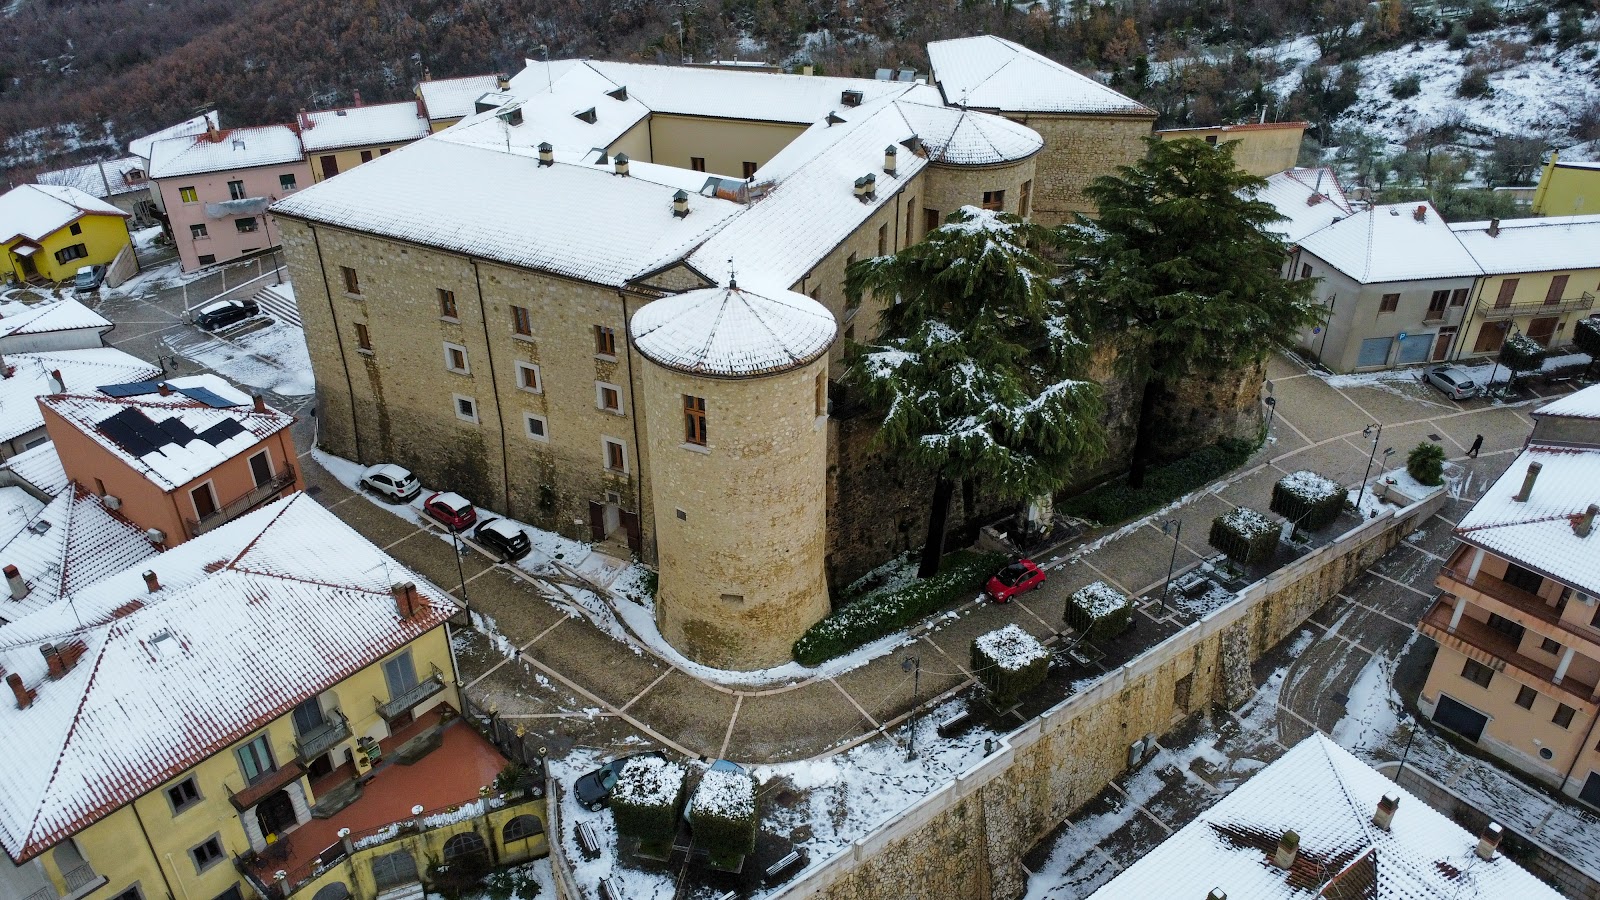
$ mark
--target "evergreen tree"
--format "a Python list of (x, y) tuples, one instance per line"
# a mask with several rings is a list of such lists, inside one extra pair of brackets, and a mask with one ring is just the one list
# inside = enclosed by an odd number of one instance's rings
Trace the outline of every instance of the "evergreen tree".
[(1284, 240), (1264, 227), (1281, 218), (1273, 206), (1252, 197), (1266, 182), (1236, 167), (1233, 156), (1235, 141), (1212, 146), (1195, 139), (1164, 141), (1149, 137), (1147, 155), (1136, 164), (1095, 180), (1084, 191), (1100, 210), (1095, 221), (1081, 215), (1062, 229), (1070, 281), (1076, 294), (1089, 301), (1102, 331), (1137, 330), (1149, 343), (1148, 354), (1125, 354), (1146, 380), (1128, 481), (1140, 488), (1151, 454), (1155, 411), (1173, 383), (1186, 376), (1217, 373), (1261, 360), (1275, 345), (1289, 340), (1302, 328), (1320, 320), (1324, 311), (1312, 301), (1313, 280), (1286, 280), (1279, 275), (1287, 252)]
[(950, 500), (956, 482), (982, 477), (986, 488), (1006, 497), (1035, 496), (1061, 488), (1074, 470), (1103, 451), (1099, 385), (1076, 377), (1088, 351), (1050, 264), (1036, 252), (1056, 235), (1011, 215), (965, 207), (922, 241), (896, 254), (859, 261), (847, 270), (846, 292), (857, 303), (867, 293), (896, 300), (882, 314), (881, 334), (873, 344), (857, 348), (850, 378), (886, 410), (878, 439), (892, 452), (932, 471), (934, 492), (919, 577), (937, 573)]

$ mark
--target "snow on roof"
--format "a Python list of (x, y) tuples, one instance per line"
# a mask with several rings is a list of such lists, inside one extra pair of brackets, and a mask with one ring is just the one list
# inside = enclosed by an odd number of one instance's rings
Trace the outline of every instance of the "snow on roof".
[(630, 97), (636, 97), (655, 113), (775, 122), (809, 125), (832, 112), (845, 113), (844, 91), (860, 91), (862, 103), (902, 93), (906, 84), (868, 79), (780, 74), (721, 68), (708, 68), (601, 61), (589, 61), (584, 64), (615, 84), (626, 87)]
[(1301, 247), (1362, 284), (1441, 278), (1470, 278), (1481, 274), (1481, 269), (1430, 201), (1373, 206), (1309, 234), (1299, 241)]
[(1114, 114), (1154, 117), (1154, 111), (1082, 74), (1011, 41), (989, 35), (930, 42), (927, 47), (935, 79), (949, 104), (1012, 112)]
[(497, 88), (497, 75), (490, 74), (447, 79), (423, 81), (417, 85), (430, 120), (458, 118), (471, 114), (475, 111), (475, 102), (478, 97)]
[(1567, 417), (1593, 419), (1600, 418), (1600, 385), (1594, 385), (1575, 392), (1535, 410), (1530, 414), (1537, 416)]
[[(1450, 224), (1456, 236), (1486, 274), (1495, 274), (1600, 268), (1600, 214), (1498, 220), (1498, 224), (1485, 221)], [(1496, 234), (1490, 234), (1490, 228), (1497, 224)], [(1574, 291), (1585, 289), (1589, 286), (1574, 286)]]
[(39, 491), (53, 497), (66, 488), (68, 480), (53, 442), (48, 441), (11, 457), (2, 466)]
[(139, 527), (105, 509), (99, 498), (81, 489), (63, 490), (47, 505), (22, 521), (9, 516), (0, 521), (0, 565), (15, 565), (31, 590), (19, 601), (8, 592), (0, 593), (0, 621), (14, 622), (51, 605), (64, 596), (155, 555), (157, 550)]
[(692, 813), (708, 814), (734, 820), (754, 818), (756, 811), (756, 785), (752, 776), (734, 766), (720, 767), (714, 765), (702, 775), (690, 805)]
[(829, 350), (838, 328), (832, 314), (819, 303), (803, 295), (785, 290), (754, 291), (731, 285), (687, 292), (649, 302), (633, 315), (630, 325), (631, 340), (642, 355), (662, 366), (693, 374), (734, 377), (773, 374), (806, 365)]
[[(1501, 853), (1486, 861), (1476, 856), (1477, 838), (1317, 732), (1304, 740), (1089, 896), (1091, 900), (1146, 900), (1153, 897), (1203, 898), (1214, 887), (1239, 900), (1294, 900), (1315, 896), (1367, 897), (1376, 900), (1502, 900), (1554, 900), (1561, 896)], [(1291, 829), (1299, 836), (1299, 855), (1291, 870), (1279, 869), (1272, 861), (1282, 835)], [(1400, 798), (1389, 830), (1380, 829), (1371, 821), (1384, 794)]]
[(72, 187), (51, 185), (23, 184), (0, 196), (0, 242), (7, 242), (19, 236), (36, 242), (87, 214), (127, 217), (127, 213), (96, 197)]
[[(1590, 504), (1600, 503), (1600, 448), (1571, 448), (1530, 444), (1461, 520), (1454, 533), (1462, 540), (1593, 595), (1600, 595), (1600, 528), (1581, 538), (1572, 527)], [(1541, 465), (1532, 492), (1526, 501), (1516, 501), (1531, 463)]]
[(305, 152), (310, 153), (357, 146), (402, 143), (420, 139), (430, 133), (428, 121), (420, 115), (415, 101), (394, 103), (304, 113), (301, 117), (300, 138)]
[[(26, 860), (287, 712), (300, 703), (443, 624), (457, 608), (451, 599), (302, 494), (293, 495), (99, 581), (62, 601), (0, 629), (0, 665), (38, 693), (29, 708), (0, 703), (0, 844), (17, 861)], [(40, 644), (81, 645), (82, 657), (65, 676), (49, 680)], [(423, 603), (420, 614), (401, 620), (390, 584), (414, 582)], [(150, 593), (141, 572), (155, 572), (161, 588)], [(159, 653), (151, 648), (159, 636), (171, 648)]]
[[(240, 406), (215, 407), (176, 390), (166, 396), (154, 393), (120, 397), (99, 393), (72, 393), (43, 397), (38, 401), (164, 491), (176, 490), (293, 424), (294, 416), (270, 408), (258, 413), (247, 398)], [(207, 377), (230, 389), (217, 376), (196, 376), (166, 383), (172, 387), (215, 387), (209, 383), (189, 383)], [(219, 394), (224, 400), (235, 401), (236, 397)]]
[(0, 318), (0, 338), (16, 335), (29, 335), (83, 329), (110, 329), (114, 324), (72, 297), (52, 302), (43, 302), (32, 306), (22, 313)]
[(583, 152), (608, 146), (651, 113), (631, 92), (618, 97), (620, 86), (594, 70), (587, 62), (562, 61), (566, 63), (551, 72), (547, 83), (543, 63), (534, 63), (513, 79), (509, 106), (521, 108), (522, 123), (514, 126), (501, 119), (496, 109), (478, 113), (469, 109), (467, 118), (441, 133), (438, 139), (496, 149), (521, 148), (533, 153), (540, 143), (549, 143), (559, 150)]
[(895, 107), (924, 146), (933, 161), (958, 165), (990, 165), (1018, 161), (1033, 155), (1043, 148), (1044, 140), (1032, 129), (999, 116), (943, 106), (930, 88), (913, 91), (895, 102)]
[(206, 133), (165, 139), (152, 145), (149, 176), (156, 179), (300, 162), (303, 157), (303, 148), (298, 133), (288, 125), (270, 125), (219, 131), (215, 138)]
[(220, 117), (219, 112), (213, 111), (189, 119), (147, 135), (133, 139), (128, 146), (129, 153), (148, 161), (150, 157), (152, 145), (161, 140), (204, 133), (211, 127), (220, 127)]
[(106, 199), (123, 194), (149, 190), (148, 182), (144, 177), (132, 178), (133, 173), (144, 173), (145, 161), (137, 156), (129, 156), (118, 160), (97, 162), (38, 174), (35, 181), (40, 184), (73, 187), (97, 198)]
[(1281, 235), (1287, 243), (1297, 243), (1309, 234), (1331, 224), (1336, 220), (1351, 216), (1354, 212), (1336, 175), (1329, 167), (1295, 168), (1269, 176), (1265, 187), (1253, 198), (1273, 205), (1285, 219), (1268, 225), (1267, 229)]
[(274, 214), (339, 226), (618, 287), (633, 278), (678, 258), (741, 208), (731, 201), (690, 195), (688, 216), (674, 217), (671, 189), (639, 179), (614, 177), (610, 169), (560, 163), (542, 168), (533, 157), (458, 144), (435, 137), (419, 141), (277, 202), (271, 209)]
[(979, 652), (1002, 670), (1017, 671), (1049, 656), (1049, 652), (1038, 640), (1015, 624), (1010, 624), (979, 636), (975, 641)]
[(83, 390), (100, 385), (137, 381), (160, 375), (159, 368), (115, 348), (94, 348), (64, 351), (5, 354), (3, 363), (12, 373), (0, 382), (0, 441), (7, 440), (43, 427), (44, 421), (36, 399), (59, 391), (51, 382), (51, 371), (59, 371), (67, 390)]

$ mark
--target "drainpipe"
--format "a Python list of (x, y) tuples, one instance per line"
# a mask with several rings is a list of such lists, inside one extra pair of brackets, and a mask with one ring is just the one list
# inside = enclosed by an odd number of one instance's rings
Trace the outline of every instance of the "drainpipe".
[(487, 328), (485, 303), (481, 283), (481, 276), (477, 260), (469, 257), (469, 261), (473, 268), (481, 323), (483, 331), (491, 381), (491, 389), (494, 393), (497, 422), (500, 433), (504, 509), (508, 516), (510, 510), (508, 454), (504, 413), (501, 403), (501, 397), (498, 391), (496, 368), (493, 356), (492, 343)]
[(1600, 715), (1591, 717), (1591, 722), (1583, 740), (1578, 747), (1558, 789), (1558, 793), (1565, 794), (1565, 788), (1578, 762), (1587, 747), (1591, 746), (1596, 724), (1600, 722)]
[[(634, 350), (631, 338), (630, 319), (626, 292), (620, 288), (616, 291), (622, 308), (627, 364), (627, 379), (629, 386), (630, 417), (635, 447), (635, 460), (637, 471), (635, 481), (637, 515), (640, 519), (641, 539), (641, 555), (643, 555), (643, 532), (644, 523), (643, 482), (645, 475), (645, 467), (639, 450), (643, 446), (640, 435), (638, 404), (638, 396), (641, 386), (634, 378)], [(655, 529), (655, 522), (651, 521), (652, 533)]]
[(352, 423), (352, 436), (355, 444), (356, 462), (364, 462), (359, 431), (359, 418), (356, 412), (352, 380), (341, 336), (339, 332), (337, 313), (328, 283), (328, 276), (316, 227), (307, 223), (312, 235), (318, 259), (319, 270), (323, 283), (325, 296), (334, 326), (334, 342), (339, 351), (347, 385)]

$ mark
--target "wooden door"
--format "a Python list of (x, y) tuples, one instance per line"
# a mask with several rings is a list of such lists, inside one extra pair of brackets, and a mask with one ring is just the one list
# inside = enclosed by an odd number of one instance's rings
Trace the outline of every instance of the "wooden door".
[(597, 543), (602, 542), (606, 539), (605, 520), (605, 505), (590, 500), (589, 507), (589, 520), (591, 531), (591, 540)]
[(197, 521), (201, 521), (214, 514), (217, 510), (216, 500), (210, 484), (206, 484), (191, 490), (191, 496), (197, 515)]
[(1436, 340), (1432, 358), (1433, 361), (1441, 361), (1445, 359), (1456, 333), (1456, 328), (1441, 328)]
[(1545, 305), (1554, 305), (1560, 303), (1567, 288), (1570, 276), (1566, 274), (1562, 274), (1553, 277), (1544, 300)]
[(621, 524), (626, 533), (628, 546), (635, 553), (642, 552), (642, 530), (639, 514), (624, 511), (620, 513)]
[(1485, 322), (1480, 328), (1474, 346), (1474, 353), (1481, 353), (1498, 351), (1503, 344), (1508, 331), (1509, 322), (1499, 321), (1501, 322)]
[(1494, 308), (1505, 308), (1511, 305), (1519, 282), (1518, 278), (1506, 278), (1501, 284), (1494, 304)]
[(1560, 317), (1553, 316), (1534, 318), (1530, 321), (1527, 333), (1528, 337), (1545, 347), (1549, 347)]

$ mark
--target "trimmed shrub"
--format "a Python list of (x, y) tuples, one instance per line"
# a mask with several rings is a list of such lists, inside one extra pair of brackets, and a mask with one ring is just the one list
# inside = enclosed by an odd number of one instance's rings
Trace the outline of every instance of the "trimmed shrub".
[(971, 663), (988, 693), (989, 701), (995, 708), (1003, 710), (1015, 705), (1021, 697), (1041, 684), (1048, 673), (1050, 654), (1039, 641), (1014, 623), (976, 637), (971, 644)]
[(703, 775), (689, 806), (688, 818), (697, 845), (706, 849), (713, 865), (722, 868), (731, 868), (755, 849), (758, 827), (756, 782), (752, 776), (720, 761)]
[(1421, 83), (1420, 75), (1412, 74), (1399, 79), (1392, 83), (1390, 90), (1391, 95), (1397, 99), (1407, 99), (1420, 95)]
[(1274, 485), (1269, 509), (1295, 523), (1297, 528), (1314, 531), (1331, 526), (1341, 513), (1346, 491), (1343, 486), (1312, 471), (1300, 470), (1285, 476)]
[(801, 665), (814, 666), (902, 629), (921, 618), (939, 611), (953, 600), (975, 594), (1006, 559), (1003, 555), (960, 551), (947, 557), (939, 574), (910, 584), (871, 592), (846, 604), (808, 629), (794, 644), (793, 656)]
[(1159, 508), (1201, 487), (1245, 463), (1259, 444), (1231, 439), (1203, 448), (1187, 456), (1162, 466), (1149, 468), (1144, 486), (1136, 491), (1119, 478), (1102, 484), (1059, 504), (1059, 508), (1067, 514), (1103, 525), (1119, 524)]
[(1513, 380), (1521, 374), (1541, 368), (1548, 355), (1548, 350), (1525, 334), (1518, 332), (1509, 336), (1505, 341), (1498, 356), (1498, 361), (1511, 371)]
[(1088, 640), (1095, 641), (1113, 638), (1125, 632), (1132, 622), (1133, 604), (1129, 597), (1102, 581), (1096, 581), (1079, 589), (1069, 597), (1064, 609), (1064, 621), (1079, 633), (1085, 634)]
[(1436, 486), (1442, 484), (1442, 472), (1445, 453), (1441, 445), (1425, 441), (1415, 446), (1408, 454), (1406, 466), (1409, 475), (1423, 485)]
[(627, 761), (618, 774), (618, 779), (611, 794), (610, 805), (619, 834), (636, 838), (647, 855), (661, 857), (669, 852), (677, 831), (678, 817), (683, 803), (686, 772), (682, 766), (656, 756), (637, 756)]
[(1246, 566), (1264, 562), (1270, 558), (1278, 542), (1279, 526), (1255, 510), (1241, 507), (1214, 518), (1208, 539), (1210, 545), (1221, 551), (1237, 564)]

